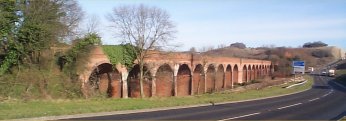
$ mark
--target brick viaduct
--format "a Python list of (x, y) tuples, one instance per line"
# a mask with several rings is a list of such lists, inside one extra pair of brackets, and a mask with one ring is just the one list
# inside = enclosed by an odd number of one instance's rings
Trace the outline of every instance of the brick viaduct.
[[(271, 74), (274, 70), (271, 61), (249, 59), (222, 57), (216, 57), (204, 56), (199, 54), (183, 53), (167, 53), (165, 54), (156, 52), (158, 53), (152, 53), (145, 61), (145, 77), (143, 85), (144, 89), (144, 93), (146, 97), (150, 97), (155, 96), (159, 97), (180, 96), (194, 95), (214, 91), (218, 91), (232, 88), (236, 84), (245, 83)], [(118, 98), (140, 97), (139, 76), (139, 66), (135, 65), (131, 70), (127, 70), (125, 66), (119, 64), (115, 65), (111, 65), (109, 58), (104, 53), (101, 47), (97, 46), (92, 52), (86, 71), (79, 76), (82, 81), (82, 88), (86, 89), (90, 85), (89, 81), (92, 74), (96, 74), (98, 82), (98, 91), (105, 92), (111, 97)]]

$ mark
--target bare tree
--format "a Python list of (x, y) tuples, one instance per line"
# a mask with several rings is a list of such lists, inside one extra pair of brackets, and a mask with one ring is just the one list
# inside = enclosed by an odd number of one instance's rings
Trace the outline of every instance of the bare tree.
[(108, 18), (112, 25), (111, 27), (114, 28), (115, 33), (116, 37), (121, 38), (123, 43), (129, 43), (134, 46), (135, 46), (138, 51), (137, 56), (137, 63), (139, 64), (140, 70), (139, 80), (140, 82), (140, 91), (141, 97), (145, 97), (143, 90), (144, 60), (148, 55), (148, 51), (152, 50), (156, 48), (161, 48), (167, 45), (170, 40), (174, 39), (175, 27), (170, 19), (169, 14), (165, 10), (155, 7), (149, 7), (145, 5), (141, 4), (140, 5), (124, 6), (117, 7), (113, 9), (113, 13), (108, 15)]
[(218, 47), (218, 49), (223, 48), (227, 47), (226, 46), (225, 44), (219, 44)]
[(63, 41), (69, 40), (73, 40), (79, 36), (81, 35), (81, 31), (78, 30), (81, 30), (77, 27), (80, 25), (80, 21), (82, 20), (84, 16), (84, 12), (76, 0), (56, 0), (58, 4), (60, 4), (61, 5), (60, 10), (61, 13), (65, 15), (59, 19), (65, 26), (62, 30), (60, 34), (61, 34)]
[(191, 53), (196, 53), (197, 51), (195, 47), (191, 47), (189, 51)]
[(96, 15), (91, 15), (93, 16), (89, 16), (86, 22), (86, 32), (89, 33), (97, 33), (98, 35), (100, 20), (99, 22), (99, 17)]

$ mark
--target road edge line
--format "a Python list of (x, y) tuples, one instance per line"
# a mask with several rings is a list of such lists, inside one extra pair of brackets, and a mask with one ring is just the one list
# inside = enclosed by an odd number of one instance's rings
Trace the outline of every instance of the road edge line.
[(247, 117), (261, 114), (261, 112), (256, 112), (258, 113), (254, 113), (240, 116), (230, 118), (218, 120), (216, 121), (224, 121), (236, 119)]

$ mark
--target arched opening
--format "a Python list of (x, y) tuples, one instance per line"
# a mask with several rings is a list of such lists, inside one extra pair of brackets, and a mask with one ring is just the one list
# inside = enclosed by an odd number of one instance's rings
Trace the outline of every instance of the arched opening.
[(251, 71), (251, 80), (255, 80), (255, 66), (253, 64)]
[(209, 92), (213, 92), (215, 89), (215, 70), (216, 72), (214, 65), (210, 64), (207, 69), (206, 77), (207, 75), (206, 82), (206, 87), (207, 87), (206, 91)]
[(166, 97), (173, 96), (174, 92), (173, 83), (173, 71), (172, 69), (168, 64), (164, 64), (159, 67), (156, 73), (156, 96), (161, 97)]
[(268, 65), (267, 68), (267, 75), (270, 76), (270, 65)]
[(184, 64), (182, 66), (181, 64), (178, 70), (177, 79), (177, 92), (178, 96), (186, 96), (191, 94), (191, 72), (188, 66), (189, 65)]
[(251, 74), (252, 68), (251, 70), (251, 65), (249, 65), (247, 69), (248, 69), (247, 74), (248, 74), (247, 77), (247, 82), (250, 82), (251, 80), (252, 72)]
[[(88, 90), (87, 94), (90, 96), (97, 95), (97, 94), (106, 95), (109, 97), (113, 97), (113, 94), (115, 97), (116, 93), (115, 95), (114, 93), (118, 87), (114, 86), (116, 83), (117, 82), (112, 82), (113, 80), (112, 76), (113, 70), (112, 65), (108, 63), (103, 63), (95, 67), (95, 68), (90, 75), (87, 82), (88, 83), (87, 86)], [(115, 73), (118, 71), (114, 72)], [(115, 79), (114, 81), (116, 81)], [(116, 78), (116, 75), (115, 76)]]
[(262, 78), (263, 70), (262, 69), (262, 65), (260, 65), (259, 68), (259, 78)]
[(266, 65), (263, 65), (263, 76), (266, 76)]
[(247, 77), (248, 73), (247, 75), (248, 71), (247, 73), (247, 68), (245, 64), (243, 67), (243, 72), (242, 83), (246, 83), (247, 81)]
[(274, 67), (271, 63), (269, 71), (270, 76), (273, 76), (273, 73)]
[(268, 66), (266, 65), (264, 69), (265, 70), (265, 74), (263, 75), (267, 76), (268, 74)]
[(258, 79), (260, 74), (259, 75), (260, 72), (259, 67), (260, 66), (256, 65), (256, 69), (254, 70), (256, 70), (255, 74), (255, 78)]
[[(137, 97), (141, 97), (140, 94), (140, 69), (139, 65), (135, 65), (129, 73), (128, 78), (128, 91), (129, 95), (127, 96), (136, 98)], [(147, 67), (145, 65), (143, 69), (144, 74), (143, 79), (143, 92), (145, 97), (151, 97), (151, 83), (152, 85), (151, 78), (151, 74)]]
[(205, 92), (205, 88), (204, 71), (203, 66), (200, 64), (199, 64), (195, 67), (193, 75), (193, 82), (194, 80), (193, 84), (194, 86), (193, 85), (194, 94), (201, 94)]
[(215, 80), (216, 90), (220, 90), (220, 89), (224, 88), (224, 69), (223, 65), (220, 64), (217, 69)]
[(225, 76), (226, 88), (228, 89), (232, 88), (233, 81), (232, 78), (232, 69), (231, 65), (228, 65), (226, 69)]
[(264, 65), (261, 65), (261, 78), (264, 78)]
[(239, 66), (235, 65), (233, 71), (233, 82), (239, 84), (239, 74), (238, 67)]

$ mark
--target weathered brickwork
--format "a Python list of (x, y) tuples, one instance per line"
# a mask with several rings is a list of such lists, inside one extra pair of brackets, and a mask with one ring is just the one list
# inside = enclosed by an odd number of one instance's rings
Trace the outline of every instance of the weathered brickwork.
[[(173, 53), (151, 52), (145, 60), (145, 76), (143, 85), (145, 97), (150, 97), (154, 96), (158, 97), (181, 96), (185, 96), (205, 93), (208, 92), (219, 91), (233, 88), (235, 84), (239, 84), (267, 76), (271, 75), (273, 72), (273, 66), (270, 61), (240, 58), (218, 57), (211, 57), (198, 54), (184, 53)], [(97, 47), (92, 51), (89, 63), (87, 63), (87, 69), (79, 75), (82, 82), (82, 88), (86, 89), (91, 73), (97, 71), (99, 80), (99, 88), (101, 92), (107, 92), (110, 97), (119, 98), (140, 97), (139, 74), (139, 66), (135, 65), (131, 70), (127, 70), (124, 66), (119, 64), (115, 65), (111, 64), (107, 56), (103, 52), (101, 47)]]

